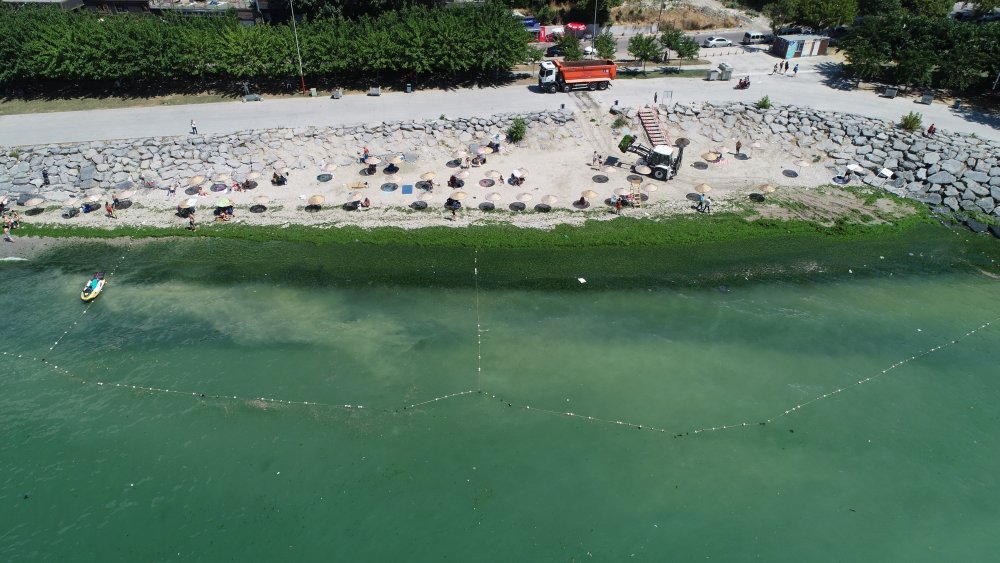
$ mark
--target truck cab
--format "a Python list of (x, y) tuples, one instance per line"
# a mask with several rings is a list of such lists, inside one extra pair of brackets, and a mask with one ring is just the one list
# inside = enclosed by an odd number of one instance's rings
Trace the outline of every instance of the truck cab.
[(538, 79), (538, 86), (544, 91), (555, 92), (558, 87), (557, 84), (557, 73), (558, 71), (554, 63), (550, 61), (541, 61)]

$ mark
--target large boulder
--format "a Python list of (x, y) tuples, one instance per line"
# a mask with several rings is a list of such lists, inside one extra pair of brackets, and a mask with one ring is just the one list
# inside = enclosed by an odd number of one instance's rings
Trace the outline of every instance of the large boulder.
[(956, 181), (957, 179), (954, 175), (945, 171), (941, 171), (931, 175), (927, 179), (928, 182), (942, 184), (950, 184)]

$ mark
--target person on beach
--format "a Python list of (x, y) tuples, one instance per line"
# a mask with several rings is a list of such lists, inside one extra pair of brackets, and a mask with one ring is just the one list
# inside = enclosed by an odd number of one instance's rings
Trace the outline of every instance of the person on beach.
[(106, 213), (109, 218), (117, 218), (115, 214), (115, 212), (114, 208), (110, 202), (106, 202), (105, 205), (105, 209)]
[(12, 243), (16, 240), (11, 236), (10, 231), (10, 227), (6, 225), (3, 228), (3, 241), (8, 242)]
[(793, 69), (793, 77), (797, 76), (797, 74), (799, 70), (799, 64), (796, 64)]
[(47, 186), (50, 185), (50, 181), (49, 176), (47, 170), (43, 170), (42, 173), (43, 184)]
[(616, 197), (614, 202), (614, 206), (615, 212), (617, 215), (621, 215), (622, 206), (622, 202), (620, 198)]
[(932, 123), (928, 128), (926, 134), (928, 136), (934, 136), (936, 132), (936, 127), (934, 123)]
[(771, 74), (777, 74), (778, 72), (778, 64), (775, 64), (773, 68), (773, 70)]
[(176, 183), (169, 186), (168, 187), (167, 192), (167, 196), (170, 197), (175, 196), (177, 187)]
[(703, 211), (710, 214), (711, 213), (711, 209), (712, 201), (710, 197), (706, 196), (705, 197), (704, 205), (703, 207)]
[(120, 208), (120, 201), (117, 196), (116, 192), (112, 192), (112, 203), (113, 209), (117, 209)]
[(362, 208), (370, 208), (371, 204), (370, 200), (367, 196), (363, 201), (359, 207), (359, 209)]
[(741, 155), (742, 144), (740, 140), (737, 140), (735, 145), (736, 151), (735, 151), (737, 156)]
[(197, 229), (195, 215), (194, 211), (190, 211), (188, 218), (188, 230), (194, 231)]
[(601, 161), (601, 157), (599, 153), (595, 150), (592, 157), (592, 161), (591, 166), (594, 169), (598, 168)]
[(191, 133), (197, 135), (198, 133), (197, 125), (195, 120), (193, 119), (190, 121)]

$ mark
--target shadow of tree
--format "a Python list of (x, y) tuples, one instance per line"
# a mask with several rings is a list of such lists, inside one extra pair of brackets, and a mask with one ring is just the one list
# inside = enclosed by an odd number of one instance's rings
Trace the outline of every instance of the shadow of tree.
[(849, 91), (857, 88), (858, 83), (843, 63), (835, 62), (822, 62), (813, 67), (822, 78), (821, 82), (826, 86), (833, 89), (844, 91)]

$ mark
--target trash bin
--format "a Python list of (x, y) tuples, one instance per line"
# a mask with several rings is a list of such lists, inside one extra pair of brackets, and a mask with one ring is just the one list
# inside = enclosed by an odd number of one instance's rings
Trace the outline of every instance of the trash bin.
[(714, 81), (718, 79), (719, 71), (716, 69), (709, 69), (708, 72), (707, 79), (710, 81)]
[(331, 97), (333, 99), (341, 99), (343, 95), (343, 90), (340, 88), (338, 88), (333, 90)]
[(955, 99), (954, 103), (953, 105), (954, 109), (959, 109), (961, 108), (962, 100), (960, 99)]
[(719, 64), (719, 80), (730, 80), (732, 76), (733, 71), (733, 67), (727, 63), (724, 62)]
[(406, 83), (405, 88), (405, 92), (408, 93), (412, 93), (412, 84), (410, 83)]
[(310, 97), (316, 97), (317, 95), (317, 88), (314, 87), (309, 89), (309, 93)]

